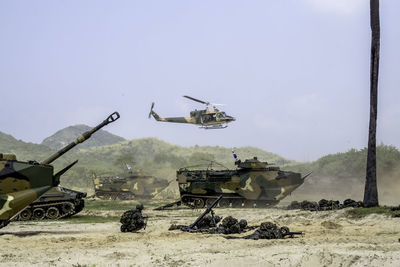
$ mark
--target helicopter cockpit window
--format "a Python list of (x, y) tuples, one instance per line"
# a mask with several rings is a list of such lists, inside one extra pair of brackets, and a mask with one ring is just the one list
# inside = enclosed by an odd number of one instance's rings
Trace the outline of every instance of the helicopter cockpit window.
[(202, 118), (204, 123), (209, 122), (215, 120), (215, 114), (204, 114)]
[(225, 112), (219, 112), (217, 115), (218, 118), (222, 118), (226, 117), (226, 116)]

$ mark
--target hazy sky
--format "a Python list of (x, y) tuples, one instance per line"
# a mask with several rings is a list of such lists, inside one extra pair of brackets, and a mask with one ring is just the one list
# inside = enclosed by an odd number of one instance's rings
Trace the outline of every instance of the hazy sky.
[[(81, 124), (95, 125), (112, 112), (119, 111), (122, 119), (104, 129), (127, 139), (146, 137), (155, 137), (178, 145), (217, 145), (232, 147), (251, 145), (297, 160), (314, 160), (329, 153), (344, 152), (351, 148), (366, 147), (369, 115), (369, 80), (370, 36), (368, 0), (340, 0), (210, 1), (98, 1), (10, 1), (0, 1), (0, 81), (1, 105), (0, 130), (24, 141), (38, 143), (58, 130), (70, 125)], [(400, 147), (400, 89), (400, 0), (383, 0), (381, 4), (381, 51), (378, 112), (378, 142)], [(156, 102), (155, 109), (162, 116), (188, 115), (190, 110), (203, 108), (201, 104), (182, 98), (183, 94), (213, 102), (226, 104), (223, 109), (238, 120), (223, 130), (204, 130), (192, 125), (168, 124), (149, 120), (147, 116), (152, 101)]]

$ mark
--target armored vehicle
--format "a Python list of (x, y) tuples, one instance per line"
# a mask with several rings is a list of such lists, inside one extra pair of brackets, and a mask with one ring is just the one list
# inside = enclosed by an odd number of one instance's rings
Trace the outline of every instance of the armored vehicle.
[(183, 204), (200, 208), (211, 204), (218, 196), (222, 195), (223, 197), (219, 203), (219, 207), (265, 207), (277, 204), (277, 203), (303, 184), (304, 180), (309, 174), (303, 177), (298, 173), (287, 171), (282, 171), (278, 166), (270, 165), (266, 162), (261, 162), (255, 157), (252, 159), (248, 159), (243, 162), (240, 160), (235, 161), (237, 168), (233, 170), (226, 169), (222, 170), (191, 168), (182, 168), (177, 171), (177, 178), (181, 200)]
[(68, 217), (73, 215), (81, 211), (84, 207), (84, 200), (83, 198), (87, 196), (87, 193), (73, 190), (58, 186), (51, 189), (19, 213), (15, 220), (27, 221), (28, 220), (53, 219), (58, 219), (64, 217)]
[(113, 199), (128, 200), (136, 198), (147, 199), (151, 198), (158, 194), (162, 190), (168, 186), (168, 182), (166, 180), (157, 178), (144, 174), (139, 171), (130, 171), (122, 176), (109, 176), (99, 177), (94, 173), (92, 174), (95, 192), (95, 196), (104, 199)]
[(49, 164), (74, 147), (78, 144), (83, 142), (89, 138), (95, 132), (104, 126), (116, 120), (120, 117), (118, 113), (114, 112), (105, 120), (97, 126), (81, 135), (73, 142), (63, 148), (42, 162), (30, 161), (26, 162), (17, 160), (15, 155), (9, 154), (0, 154), (0, 228), (6, 226), (12, 218), (53, 187), (57, 187), (60, 181), (60, 176), (77, 163), (77, 160), (67, 166), (54, 175), (54, 167)]

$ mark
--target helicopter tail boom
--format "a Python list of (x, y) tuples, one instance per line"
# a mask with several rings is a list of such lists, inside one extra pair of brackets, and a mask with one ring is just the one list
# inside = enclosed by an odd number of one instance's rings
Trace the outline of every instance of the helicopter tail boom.
[(179, 123), (193, 123), (195, 122), (191, 119), (193, 118), (185, 117), (169, 117), (167, 118), (160, 118), (159, 122), (160, 121), (168, 122)]
[(156, 121), (168, 122), (181, 123), (194, 123), (191, 117), (171, 117), (165, 118), (161, 117), (153, 110), (154, 106), (154, 102), (153, 102), (150, 110), (149, 117), (150, 119), (152, 115)]

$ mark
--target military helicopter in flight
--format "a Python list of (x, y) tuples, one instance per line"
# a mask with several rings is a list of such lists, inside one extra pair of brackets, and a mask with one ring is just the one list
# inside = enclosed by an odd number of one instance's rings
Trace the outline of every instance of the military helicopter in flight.
[[(200, 100), (189, 96), (182, 96), (189, 99), (206, 105), (206, 109), (202, 110), (195, 110), (190, 112), (190, 117), (174, 117), (162, 118), (153, 110), (154, 106), (154, 102), (152, 103), (150, 112), (149, 117), (153, 116), (155, 120), (164, 122), (185, 123), (200, 125), (200, 128), (209, 129), (222, 129), (227, 127), (227, 123), (235, 121), (234, 117), (226, 115), (226, 113), (215, 107), (219, 104), (213, 104), (209, 102)], [(208, 108), (211, 104), (213, 107), (213, 111)]]

